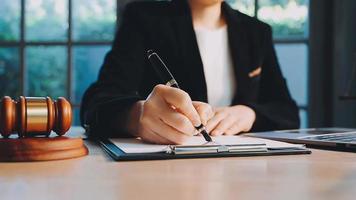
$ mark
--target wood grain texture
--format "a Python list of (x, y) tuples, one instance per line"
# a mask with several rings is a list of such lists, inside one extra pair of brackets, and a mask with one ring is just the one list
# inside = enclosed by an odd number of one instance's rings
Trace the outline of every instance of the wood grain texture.
[[(113, 162), (96, 143), (86, 142), (90, 152), (88, 157), (58, 161), (26, 163), (0, 163), (0, 200), (27, 199), (44, 200), (83, 199), (87, 200), (98, 199), (112, 200), (129, 199), (159, 200), (164, 199), (170, 200), (195, 199), (217, 200), (234, 199), (262, 200), (274, 199), (293, 200), (302, 199), (331, 200), (354, 199), (356, 195), (356, 153), (351, 153), (316, 150), (310, 155), (275, 156), (261, 157), (248, 157), (201, 159), (127, 162)], [(77, 128), (67, 134), (74, 136), (80, 132)]]
[(60, 137), (48, 138), (45, 137), (41, 138), (32, 138), (0, 139), (0, 161), (18, 161), (16, 162), (25, 161), (27, 162), (32, 161), (40, 161), (53, 160), (66, 159), (84, 156), (88, 154), (88, 150), (84, 144), (82, 138), (74, 138)]

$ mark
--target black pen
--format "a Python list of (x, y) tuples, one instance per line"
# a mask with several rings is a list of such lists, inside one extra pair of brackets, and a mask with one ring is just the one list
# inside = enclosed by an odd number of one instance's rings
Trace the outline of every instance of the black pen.
[[(165, 85), (172, 87), (179, 88), (179, 86), (177, 82), (163, 61), (159, 56), (157, 53), (152, 50), (148, 50), (147, 53), (148, 60), (149, 60), (152, 66), (161, 80), (162, 81), (166, 84)], [(205, 126), (202, 124), (198, 125), (200, 126), (195, 127), (198, 132), (203, 135), (205, 139), (207, 142), (211, 142), (213, 140), (212, 139), (207, 132)]]

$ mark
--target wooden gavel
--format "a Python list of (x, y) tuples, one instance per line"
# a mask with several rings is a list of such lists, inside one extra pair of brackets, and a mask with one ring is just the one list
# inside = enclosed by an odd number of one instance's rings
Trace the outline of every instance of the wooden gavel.
[(26, 97), (20, 96), (18, 101), (13, 101), (10, 97), (6, 96), (2, 99), (0, 106), (0, 134), (7, 139), (13, 133), (17, 132), (19, 137), (25, 137), (39, 135), (44, 135), (49, 136), (52, 130), (60, 136), (65, 134), (70, 128), (72, 120), (72, 111), (70, 103), (64, 98), (60, 96), (55, 102), (49, 97)]

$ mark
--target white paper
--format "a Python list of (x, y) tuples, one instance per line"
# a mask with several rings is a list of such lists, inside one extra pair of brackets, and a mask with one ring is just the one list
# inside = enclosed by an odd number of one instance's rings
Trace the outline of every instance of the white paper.
[[(184, 145), (205, 145), (210, 144), (233, 145), (244, 145), (249, 144), (253, 145), (260, 144), (265, 144), (268, 149), (277, 149), (296, 148), (300, 148), (305, 146), (299, 145), (282, 142), (265, 139), (256, 138), (243, 136), (224, 136), (212, 137), (214, 143), (207, 143), (204, 138), (205, 137), (199, 136), (194, 136), (189, 139)], [(142, 140), (133, 138), (116, 138), (114, 139), (110, 139), (113, 143), (126, 153), (148, 153), (167, 152), (170, 150), (169, 145), (161, 145), (144, 143)]]
[(166, 152), (169, 150), (169, 146), (167, 145), (163, 145), (151, 144), (142, 142), (142, 140), (133, 138), (117, 138), (113, 139), (110, 139), (110, 141), (120, 148), (120, 149), (126, 153), (149, 153)]

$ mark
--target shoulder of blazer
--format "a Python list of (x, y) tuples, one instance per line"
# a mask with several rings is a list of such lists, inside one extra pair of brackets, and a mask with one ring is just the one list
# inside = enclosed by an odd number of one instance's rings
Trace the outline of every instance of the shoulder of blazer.
[(134, 14), (138, 16), (159, 16), (166, 15), (170, 13), (169, 10), (171, 5), (170, 1), (135, 1), (128, 3), (125, 7), (124, 12)]
[(245, 31), (252, 31), (252, 35), (254, 33), (258, 33), (264, 35), (272, 30), (271, 26), (266, 23), (261, 21), (254, 17), (244, 14), (237, 10), (230, 7), (231, 6), (224, 2), (223, 3), (223, 9), (228, 18), (229, 18), (235, 23), (242, 25), (244, 29), (249, 29)]

